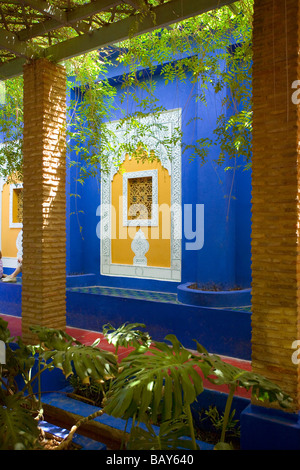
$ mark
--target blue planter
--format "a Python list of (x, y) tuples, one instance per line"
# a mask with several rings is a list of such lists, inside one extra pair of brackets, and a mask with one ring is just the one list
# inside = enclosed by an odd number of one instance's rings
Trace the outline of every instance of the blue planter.
[[(41, 373), (40, 378), (40, 382), (41, 392), (48, 392), (60, 390), (69, 384), (63, 373), (61, 369), (55, 368), (51, 370), (46, 370)], [(15, 380), (19, 390), (22, 390), (25, 385), (24, 379), (21, 374), (20, 374), (15, 377)], [(35, 362), (33, 366), (31, 375), (33, 378), (38, 371), (38, 354), (35, 357)], [(38, 393), (38, 380), (35, 380), (32, 388), (34, 393)], [(9, 343), (10, 349), (15, 350), (19, 348), (18, 343)]]
[(201, 307), (209, 307), (216, 308), (250, 306), (251, 304), (251, 289), (250, 289), (215, 291), (209, 291), (199, 290), (191, 287), (194, 283), (188, 282), (189, 283), (182, 284), (177, 287), (177, 297), (179, 302), (189, 305), (193, 305)]
[[(54, 407), (59, 408), (69, 413), (73, 413), (80, 416), (88, 416), (98, 410), (99, 408), (74, 399), (66, 395), (68, 392), (72, 391), (72, 387), (67, 387), (60, 392), (66, 392), (67, 393), (49, 393), (44, 395), (42, 400), (44, 404), (50, 405)], [(94, 419), (94, 421), (101, 423), (108, 428), (114, 429), (120, 431), (130, 432), (132, 421), (130, 418), (128, 421), (105, 414)], [(213, 450), (213, 446), (214, 445), (200, 441), (196, 441), (201, 450)], [(159, 428), (155, 426), (153, 428), (156, 433), (159, 433)], [(145, 426), (140, 422), (141, 427)]]

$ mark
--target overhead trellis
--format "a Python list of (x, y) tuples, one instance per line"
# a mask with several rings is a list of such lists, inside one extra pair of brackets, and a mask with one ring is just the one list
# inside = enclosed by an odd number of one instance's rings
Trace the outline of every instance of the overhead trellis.
[(45, 57), (56, 62), (62, 61), (102, 47), (122, 41), (135, 34), (141, 34), (202, 13), (235, 2), (231, 0), (94, 0), (90, 1), (82, 0), (5, 0), (0, 2), (0, 81), (22, 74), (23, 65), (34, 58)]

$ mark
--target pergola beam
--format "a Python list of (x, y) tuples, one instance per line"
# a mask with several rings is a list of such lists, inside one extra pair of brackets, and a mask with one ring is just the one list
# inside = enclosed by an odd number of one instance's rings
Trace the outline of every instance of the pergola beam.
[(67, 19), (67, 13), (63, 10), (52, 5), (43, 0), (20, 0), (20, 3), (24, 5), (30, 6), (31, 8), (40, 12), (44, 15), (55, 19), (59, 22), (62, 23), (66, 23)]
[[(115, 43), (129, 38), (130, 32), (134, 30), (138, 35), (161, 28), (180, 21), (235, 2), (235, 0), (192, 0), (174, 0), (158, 6), (152, 9), (153, 15), (135, 15), (92, 31), (91, 33), (82, 35), (66, 40), (42, 50), (42, 56), (47, 57), (56, 62), (59, 62)], [(100, 0), (78, 8), (68, 15), (68, 22), (78, 21), (84, 17), (88, 17), (96, 13), (97, 7), (99, 10), (121, 3), (104, 0)], [(6, 63), (0, 66), (0, 79), (4, 80), (22, 74), (23, 62), (17, 59)], [(43, 28), (43, 22), (39, 27)], [(53, 23), (57, 19), (52, 19)]]
[(234, 2), (234, 0), (204, 0), (200, 4), (198, 0), (186, 0), (183, 2), (180, 0), (175, 0), (152, 9), (153, 15), (144, 16), (136, 15), (95, 30), (92, 34), (80, 36), (62, 42), (50, 47), (45, 50), (45, 56), (57, 62), (68, 59), (99, 48), (107, 46), (120, 41), (128, 39), (130, 32), (134, 30), (136, 34), (142, 34), (156, 29), (165, 27), (171, 24), (208, 11)]
[(137, 9), (141, 6), (138, 4), (138, 0), (122, 0), (122, 3), (129, 5), (136, 9)]
[(40, 47), (36, 46), (34, 48), (19, 40), (16, 34), (15, 34), (3, 29), (0, 29), (0, 49), (9, 51), (16, 55), (16, 56), (21, 57), (30, 58), (34, 53), (41, 52)]
[[(23, 29), (18, 34), (19, 40), (27, 40), (47, 33), (58, 29), (64, 26), (70, 26), (75, 27), (85, 33), (91, 33), (88, 25), (81, 21), (99, 13), (107, 9), (113, 8), (121, 2), (114, 0), (97, 0), (95, 1), (76, 8), (66, 13), (61, 10), (61, 13), (65, 13), (65, 15), (54, 15), (51, 17), (50, 13), (48, 12), (49, 19), (34, 25), (29, 29)], [(32, 1), (27, 3), (36, 3)]]
[(72, 21), (70, 22), (68, 18), (68, 13), (61, 9), (49, 4), (46, 2), (38, 0), (20, 0), (23, 5), (27, 5), (43, 14), (45, 16), (54, 21), (57, 25), (57, 27), (72, 26), (76, 31), (80, 31), (83, 33), (87, 33), (89, 30), (88, 25), (79, 21), (74, 22)]

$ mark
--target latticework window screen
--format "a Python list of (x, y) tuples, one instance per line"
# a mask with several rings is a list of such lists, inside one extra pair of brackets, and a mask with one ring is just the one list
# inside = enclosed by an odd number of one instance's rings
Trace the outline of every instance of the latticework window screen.
[(137, 219), (151, 219), (152, 213), (152, 177), (142, 177), (140, 178), (130, 178), (128, 181), (128, 219), (132, 220)]

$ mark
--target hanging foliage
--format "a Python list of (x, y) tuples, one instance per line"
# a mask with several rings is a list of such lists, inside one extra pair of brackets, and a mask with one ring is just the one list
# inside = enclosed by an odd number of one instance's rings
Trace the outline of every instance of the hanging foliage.
[[(67, 84), (69, 95), (67, 124), (68, 134), (67, 145), (72, 154), (69, 164), (78, 168), (77, 181), (82, 184), (89, 176), (101, 178), (101, 174), (109, 171), (112, 154), (116, 165), (121, 161), (122, 154), (136, 152), (138, 148), (143, 150), (136, 155), (141, 159), (160, 157), (145, 145), (146, 136), (160, 126), (159, 117), (165, 109), (161, 106), (156, 92), (158, 80), (163, 80), (165, 84), (189, 81), (193, 87), (191, 99), (210, 107), (208, 100), (212, 93), (222, 105), (212, 137), (201, 136), (192, 143), (182, 142), (183, 151), (187, 153), (190, 159), (199, 158), (201, 163), (206, 162), (213, 146), (218, 149), (216, 163), (222, 165), (228, 157), (233, 163), (224, 168), (229, 169), (241, 165), (247, 168), (251, 165), (251, 133), (252, 129), (251, 84), (252, 51), (251, 46), (253, 0), (242, 0), (229, 7), (224, 7), (147, 34), (132, 37), (113, 48), (92, 52), (66, 62), (68, 79)], [(23, 128), (22, 77), (5, 81), (6, 89), (6, 101), (0, 108), (0, 130), (4, 144), (0, 150), (0, 176), (6, 178), (16, 174), (20, 179), (22, 172), (22, 132)], [(131, 140), (119, 147), (116, 137), (105, 124), (121, 113), (120, 126), (125, 126)], [(109, 78), (109, 72), (119, 65), (125, 70), (117, 101), (117, 85)], [(183, 136), (177, 128), (173, 135), (161, 142), (170, 156), (172, 147)], [(200, 125), (202, 117), (197, 115), (189, 125)], [(150, 114), (154, 117), (151, 124), (145, 124), (144, 118)], [(136, 105), (133, 110), (126, 105), (129, 101)]]

